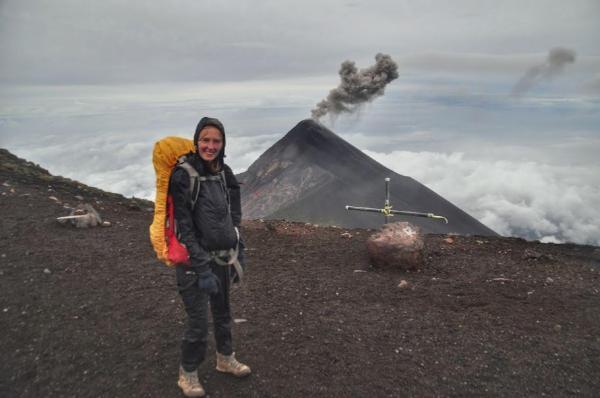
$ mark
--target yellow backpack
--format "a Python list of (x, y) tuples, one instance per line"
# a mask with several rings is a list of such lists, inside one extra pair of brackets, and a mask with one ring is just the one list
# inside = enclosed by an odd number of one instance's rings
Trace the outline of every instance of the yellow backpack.
[[(185, 155), (195, 150), (193, 141), (178, 137), (171, 136), (160, 140), (155, 144), (152, 159), (156, 175), (156, 192), (154, 216), (153, 221), (149, 229), (151, 242), (159, 260), (169, 266), (173, 266), (178, 263), (189, 263), (189, 254), (186, 248), (178, 240), (174, 233), (173, 204), (168, 205), (170, 177), (176, 165), (183, 167), (188, 173), (190, 177), (190, 187), (196, 186), (196, 189), (192, 189), (192, 209), (200, 192), (200, 181), (211, 179), (221, 179), (225, 184), (225, 175), (223, 171), (219, 177), (200, 177), (190, 164), (185, 161)], [(238, 228), (236, 226), (237, 242), (236, 247), (229, 250), (221, 250), (209, 252), (212, 259), (219, 265), (234, 267), (239, 281), (243, 279), (244, 270), (238, 258), (239, 254), (240, 237)]]
[(173, 136), (169, 136), (155, 143), (153, 151), (152, 160), (156, 175), (156, 193), (154, 215), (153, 221), (149, 229), (151, 242), (159, 260), (170, 266), (175, 265), (167, 259), (168, 253), (167, 243), (165, 237), (165, 225), (167, 217), (167, 198), (170, 178), (179, 158), (184, 155), (195, 150), (195, 148), (192, 140)]

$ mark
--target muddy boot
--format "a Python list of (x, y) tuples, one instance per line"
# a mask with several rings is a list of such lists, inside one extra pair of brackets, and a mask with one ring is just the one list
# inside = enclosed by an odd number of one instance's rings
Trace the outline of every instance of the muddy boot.
[(237, 377), (241, 377), (249, 375), (251, 372), (251, 368), (235, 359), (235, 352), (228, 356), (223, 355), (217, 352), (217, 364), (216, 369), (221, 372), (230, 373)]
[(179, 372), (178, 386), (182, 389), (183, 393), (187, 397), (205, 397), (205, 391), (199, 381), (198, 376), (197, 370), (190, 372), (185, 371), (180, 365)]

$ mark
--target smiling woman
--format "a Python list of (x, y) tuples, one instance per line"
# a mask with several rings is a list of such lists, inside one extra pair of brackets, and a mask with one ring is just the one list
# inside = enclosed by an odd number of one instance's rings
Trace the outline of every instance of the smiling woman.
[(216, 171), (216, 166), (214, 162), (221, 150), (223, 146), (223, 136), (221, 132), (217, 127), (212, 126), (208, 126), (203, 128), (196, 143), (200, 157), (210, 165)]
[(188, 317), (188, 321), (181, 346), (181, 359), (178, 384), (186, 396), (204, 396), (205, 392), (198, 379), (198, 368), (205, 358), (208, 332), (208, 303), (212, 312), (217, 353), (217, 370), (238, 377), (247, 376), (251, 371), (249, 367), (236, 360), (233, 348), (231, 328), (233, 323), (230, 310), (229, 295), (230, 284), (240, 281), (243, 268), (233, 267), (236, 260), (243, 265), (243, 245), (239, 231), (241, 219), (240, 187), (230, 168), (224, 163), (225, 131), (223, 124), (217, 119), (205, 117), (198, 123), (194, 137), (195, 151), (178, 160), (177, 166), (172, 174), (169, 185), (169, 193), (172, 197), (174, 210), (174, 222), (177, 239), (186, 247), (189, 257), (185, 263), (178, 260), (175, 265), (177, 286)]

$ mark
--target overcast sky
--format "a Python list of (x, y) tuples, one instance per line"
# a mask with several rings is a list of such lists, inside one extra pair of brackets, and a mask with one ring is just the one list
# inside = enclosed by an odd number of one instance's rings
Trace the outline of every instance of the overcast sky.
[[(600, 44), (600, 1), (300, 1), (132, 1), (0, 0), (0, 145), (52, 171), (90, 184), (128, 195), (152, 198), (154, 179), (150, 158), (153, 141), (166, 135), (191, 136), (198, 119), (205, 114), (221, 118), (228, 129), (228, 161), (236, 171), (243, 171), (265, 150), (305, 117), (339, 83), (338, 71), (343, 60), (354, 60), (360, 69), (372, 65), (376, 53), (389, 54), (398, 64), (399, 77), (386, 88), (385, 95), (360, 109), (357, 114), (322, 120), (335, 132), (393, 170), (417, 179), (500, 233), (557, 242), (570, 241), (600, 245)], [(558, 61), (549, 54), (556, 48), (574, 58)]]

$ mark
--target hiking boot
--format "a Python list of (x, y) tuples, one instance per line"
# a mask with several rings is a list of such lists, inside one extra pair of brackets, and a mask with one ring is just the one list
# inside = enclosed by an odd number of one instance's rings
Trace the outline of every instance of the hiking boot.
[(198, 376), (197, 370), (190, 372), (185, 371), (180, 365), (179, 372), (178, 386), (182, 389), (183, 393), (186, 397), (205, 397), (205, 391), (199, 381)]
[(235, 357), (235, 352), (228, 356), (223, 355), (217, 352), (217, 362), (216, 369), (221, 372), (230, 373), (237, 377), (243, 377), (249, 375), (251, 372), (251, 368), (244, 364), (239, 362)]

